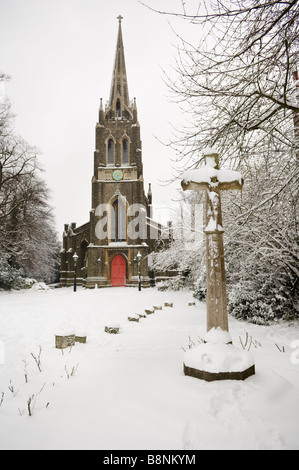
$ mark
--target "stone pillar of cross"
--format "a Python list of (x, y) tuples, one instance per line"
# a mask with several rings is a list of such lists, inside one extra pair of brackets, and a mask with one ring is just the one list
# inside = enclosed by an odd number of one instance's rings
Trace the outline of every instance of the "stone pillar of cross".
[(228, 331), (228, 321), (226, 291), (225, 268), (224, 260), (223, 237), (221, 206), (221, 190), (227, 190), (242, 189), (243, 184), (243, 180), (239, 172), (231, 170), (223, 170), (219, 169), (219, 153), (213, 149), (208, 148), (204, 151), (205, 165), (200, 168), (186, 171), (182, 177), (182, 186), (183, 190), (205, 191), (206, 195), (206, 225), (205, 230), (206, 238), (206, 259), (207, 293), (207, 332), (211, 329), (220, 327), (223, 330)]

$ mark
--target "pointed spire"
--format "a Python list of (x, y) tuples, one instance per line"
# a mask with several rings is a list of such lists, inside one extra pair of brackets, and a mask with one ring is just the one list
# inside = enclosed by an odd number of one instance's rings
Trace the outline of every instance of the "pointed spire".
[(102, 98), (100, 98), (100, 102), (99, 117), (99, 123), (102, 124), (103, 124), (104, 120), (104, 114), (103, 105)]
[(134, 97), (133, 105), (132, 108), (133, 114), (133, 118), (136, 123), (138, 122), (137, 113), (136, 98)]
[(117, 19), (119, 20), (118, 36), (117, 41), (116, 52), (110, 92), (109, 106), (115, 110), (115, 115), (120, 117), (124, 106), (129, 106), (129, 97), (127, 79), (125, 62), (124, 49), (122, 35), (121, 21), (123, 18), (120, 14)]

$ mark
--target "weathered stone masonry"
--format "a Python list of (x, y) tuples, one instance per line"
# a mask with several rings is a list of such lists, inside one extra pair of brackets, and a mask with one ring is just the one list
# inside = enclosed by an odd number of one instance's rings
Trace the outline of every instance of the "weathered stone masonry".
[[(138, 264), (133, 262), (138, 252), (142, 255), (140, 268), (143, 287), (150, 285), (148, 262), (148, 254), (154, 250), (163, 228), (157, 223), (156, 233), (150, 233), (150, 226), (155, 224), (151, 219), (152, 194), (150, 187), (146, 196), (144, 189), (142, 157), (142, 145), (137, 110), (136, 99), (130, 101), (127, 80), (120, 16), (115, 59), (112, 77), (110, 98), (106, 106), (100, 101), (99, 117), (95, 132), (94, 170), (92, 178), (92, 206), (88, 222), (78, 228), (75, 223), (65, 224), (63, 236), (63, 246), (61, 254), (61, 267), (60, 286), (72, 285), (74, 281), (74, 267), (73, 256), (75, 252), (79, 256), (76, 268), (77, 283), (88, 287), (118, 285), (133, 285), (138, 283)], [(137, 215), (146, 221), (141, 231), (138, 225), (137, 237), (127, 228)], [(145, 209), (139, 213), (135, 210), (138, 205)]]

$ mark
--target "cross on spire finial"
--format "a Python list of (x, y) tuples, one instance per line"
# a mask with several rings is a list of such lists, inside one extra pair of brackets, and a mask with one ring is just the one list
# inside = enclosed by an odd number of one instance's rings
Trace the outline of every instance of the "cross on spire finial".
[(118, 22), (121, 23), (121, 20), (124, 18), (120, 15), (116, 18), (120, 21)]

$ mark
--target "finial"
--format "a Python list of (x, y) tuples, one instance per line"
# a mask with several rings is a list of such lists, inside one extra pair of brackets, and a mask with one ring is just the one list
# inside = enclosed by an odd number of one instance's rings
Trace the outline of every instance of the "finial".
[(118, 22), (121, 23), (121, 20), (124, 18), (120, 15), (116, 18), (120, 21)]

